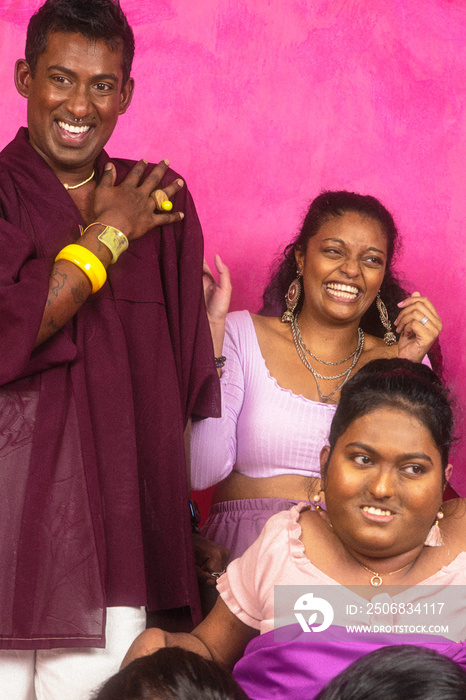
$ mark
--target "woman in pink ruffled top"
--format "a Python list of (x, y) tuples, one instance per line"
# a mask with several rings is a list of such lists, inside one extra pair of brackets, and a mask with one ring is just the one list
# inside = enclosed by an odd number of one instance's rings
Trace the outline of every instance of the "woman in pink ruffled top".
[[(397, 281), (392, 268), (398, 235), (392, 216), (377, 199), (349, 192), (324, 192), (311, 203), (298, 236), (286, 249), (284, 257), (265, 292), (261, 316), (244, 311), (227, 314), (230, 288), (227, 270), (217, 256), (216, 263), (221, 277), (218, 286), (207, 268), (205, 278), (205, 293), (216, 356), (226, 357), (221, 372), (222, 398), (222, 418), (199, 421), (192, 426), (191, 455), (192, 488), (199, 490), (217, 484), (210, 514), (202, 533), (230, 550), (232, 558), (239, 556), (255, 540), (269, 516), (316, 494), (320, 487), (319, 454), (326, 441), (342, 385), (370, 359), (398, 356), (422, 363), (441, 331), (441, 322), (431, 302), (416, 291), (409, 297)], [(439, 370), (439, 363), (430, 352), (433, 367)]]
[[(414, 644), (434, 649), (466, 667), (466, 500), (441, 501), (450, 472), (449, 451), (453, 437), (453, 421), (447, 393), (438, 377), (425, 365), (395, 358), (376, 360), (366, 365), (343, 387), (326, 446), (321, 450), (322, 490), (313, 506), (303, 503), (270, 517), (259, 537), (242, 556), (232, 561), (218, 581), (219, 597), (212, 612), (191, 634), (172, 635), (156, 629), (148, 630), (134, 642), (126, 660), (149, 653), (161, 646), (182, 646), (230, 667), (248, 696), (257, 700), (314, 698), (327, 682), (354, 661), (377, 648), (399, 644)], [(287, 595), (284, 608), (280, 591)], [(353, 626), (365, 626), (357, 632)], [(333, 614), (328, 614), (329, 600)]]

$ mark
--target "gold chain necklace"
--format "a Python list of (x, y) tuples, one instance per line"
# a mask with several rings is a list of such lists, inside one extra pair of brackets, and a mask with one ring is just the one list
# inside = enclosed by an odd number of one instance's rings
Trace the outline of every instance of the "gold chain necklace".
[(91, 181), (94, 177), (95, 173), (95, 169), (94, 168), (91, 174), (88, 178), (81, 182), (75, 185), (71, 186), (65, 183), (63, 183), (64, 188), (68, 191), (69, 190), (74, 190), (86, 184)]
[[(382, 577), (380, 574), (372, 570), (368, 567), (363, 564), (353, 557), (361, 566), (369, 572), (373, 574), (370, 582), (372, 586), (377, 587), (381, 586), (383, 584)], [(417, 560), (417, 556), (413, 562), (411, 562), (397, 570), (392, 571), (382, 575), (388, 576), (402, 571), (412, 564)]]

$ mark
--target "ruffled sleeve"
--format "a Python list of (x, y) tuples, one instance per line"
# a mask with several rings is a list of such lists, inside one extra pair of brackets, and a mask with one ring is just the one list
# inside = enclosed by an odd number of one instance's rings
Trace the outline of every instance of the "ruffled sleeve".
[(218, 580), (217, 587), (222, 598), (232, 612), (244, 623), (256, 629), (261, 629), (262, 621), (273, 619), (273, 587), (280, 583), (294, 583), (288, 578), (289, 566), (300, 560), (305, 560), (304, 547), (300, 540), (301, 528), (298, 522), (299, 514), (306, 504), (302, 503), (288, 510), (279, 513), (269, 519), (257, 540), (249, 547), (243, 555), (230, 563), (225, 574)]

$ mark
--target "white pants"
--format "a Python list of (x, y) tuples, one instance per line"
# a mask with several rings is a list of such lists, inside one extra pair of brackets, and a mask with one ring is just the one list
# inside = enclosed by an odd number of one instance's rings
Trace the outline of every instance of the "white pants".
[(107, 608), (106, 641), (106, 649), (84, 648), (77, 648), (28, 651), (12, 651), (0, 650), (0, 700), (88, 700), (93, 692), (106, 680), (118, 670), (122, 660), (131, 643), (145, 629), (146, 619), (144, 608), (122, 607)]

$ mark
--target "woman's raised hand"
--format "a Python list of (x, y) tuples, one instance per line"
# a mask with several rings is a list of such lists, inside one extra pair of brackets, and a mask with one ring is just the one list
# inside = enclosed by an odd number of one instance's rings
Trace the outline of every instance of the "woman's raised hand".
[(214, 259), (216, 269), (218, 273), (219, 282), (217, 282), (204, 258), (203, 269), (203, 282), (205, 303), (216, 357), (222, 355), (223, 342), (225, 329), (225, 319), (229, 309), (232, 288), (231, 283), (229, 269), (222, 261), (218, 253)]
[(214, 260), (219, 279), (218, 284), (205, 259), (203, 265), (203, 277), (204, 295), (209, 322), (213, 323), (224, 322), (229, 309), (232, 288), (231, 283), (229, 269), (222, 261), (219, 255), (216, 254)]
[(442, 328), (442, 323), (439, 316), (434, 307), (427, 297), (423, 297), (416, 291), (409, 297), (398, 304), (401, 310), (395, 321), (396, 330), (399, 335), (398, 350), (398, 356), (416, 362), (421, 362), (437, 338)]

